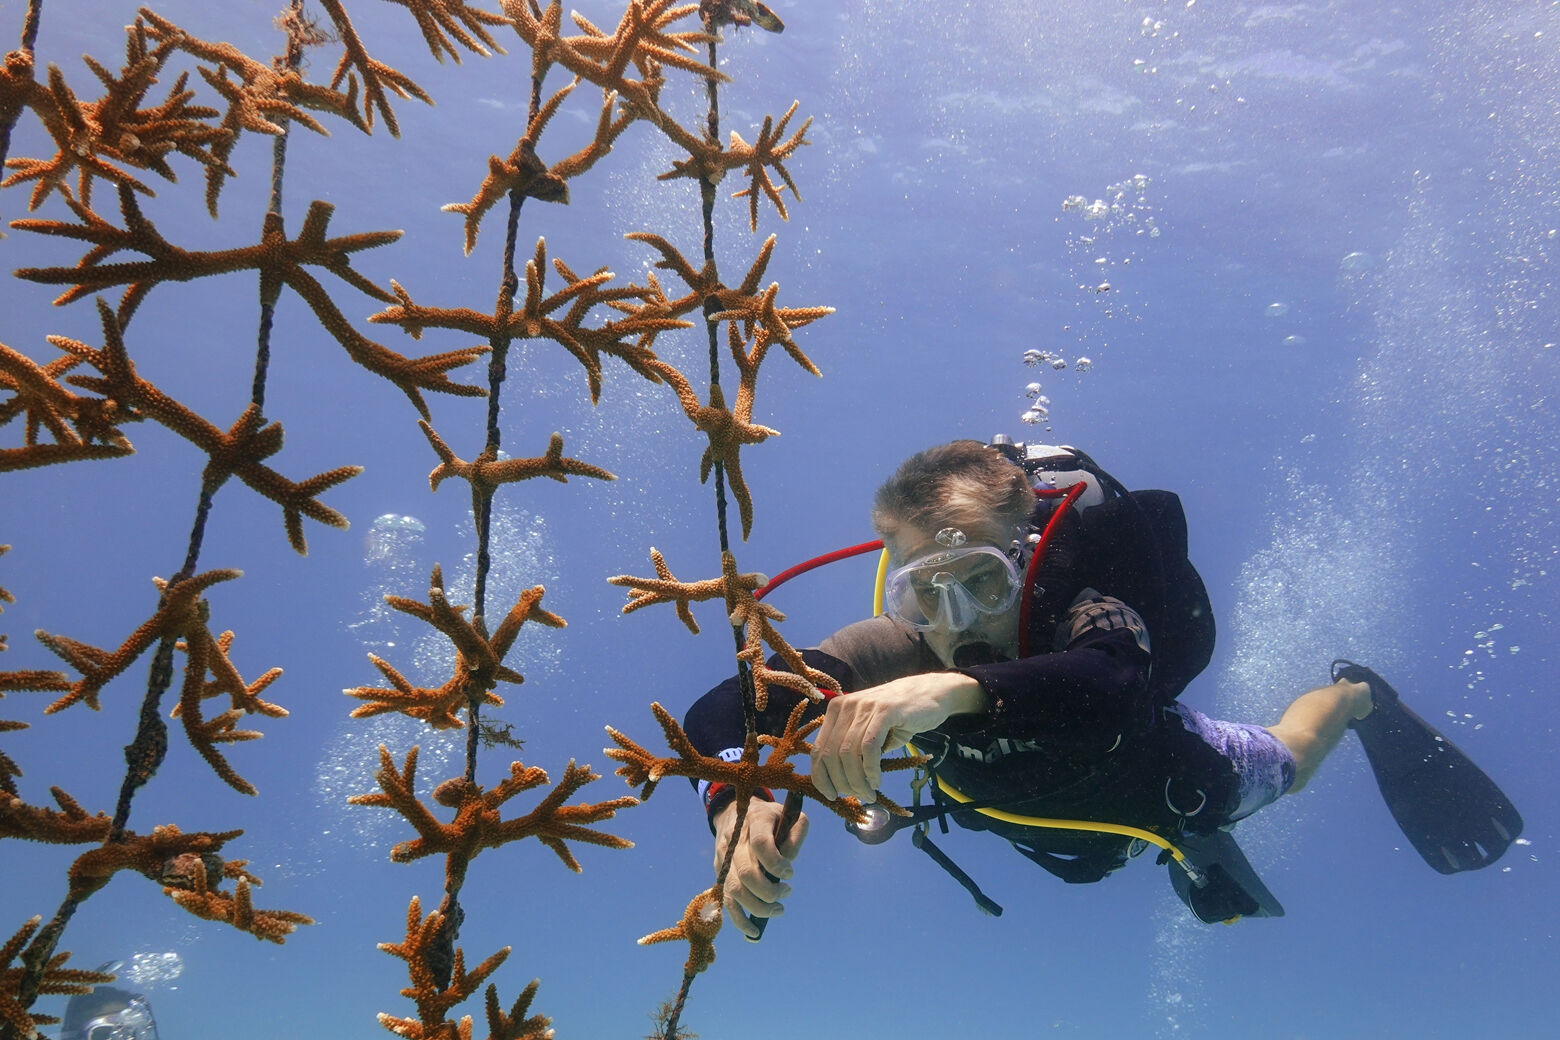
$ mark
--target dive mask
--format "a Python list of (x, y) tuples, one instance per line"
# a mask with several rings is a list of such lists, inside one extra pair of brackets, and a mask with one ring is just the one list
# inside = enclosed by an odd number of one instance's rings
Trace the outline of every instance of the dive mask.
[(884, 587), (884, 610), (919, 631), (961, 632), (973, 626), (982, 616), (999, 615), (1013, 606), (1022, 587), (1022, 579), (1012, 558), (994, 546), (963, 546), (962, 537), (945, 539), (939, 531), (938, 542), (955, 545), (910, 562), (887, 575)]

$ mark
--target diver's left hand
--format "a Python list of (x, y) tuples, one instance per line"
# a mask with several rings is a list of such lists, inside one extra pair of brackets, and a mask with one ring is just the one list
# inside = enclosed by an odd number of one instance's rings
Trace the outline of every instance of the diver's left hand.
[(812, 782), (826, 798), (855, 797), (865, 804), (874, 802), (881, 777), (881, 755), (906, 744), (915, 734), (936, 728), (952, 715), (984, 712), (988, 707), (985, 693), (977, 681), (958, 672), (934, 672), (900, 678), (878, 686), (833, 698), (827, 707), (823, 724), (814, 740), (812, 758)]

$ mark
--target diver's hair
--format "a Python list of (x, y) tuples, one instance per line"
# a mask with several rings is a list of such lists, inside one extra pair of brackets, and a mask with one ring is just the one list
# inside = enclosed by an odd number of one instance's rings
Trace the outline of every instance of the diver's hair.
[(881, 531), (896, 524), (908, 524), (932, 533), (947, 527), (967, 528), (993, 518), (1003, 527), (1021, 529), (1034, 509), (1034, 494), (1024, 470), (990, 447), (976, 440), (961, 440), (923, 450), (906, 459), (874, 495), (873, 526)]

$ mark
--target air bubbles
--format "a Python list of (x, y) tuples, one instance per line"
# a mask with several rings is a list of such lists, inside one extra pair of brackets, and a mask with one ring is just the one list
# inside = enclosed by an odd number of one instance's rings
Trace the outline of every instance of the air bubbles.
[(1025, 389), (1025, 395), (1030, 398), (1038, 398), (1041, 396), (1042, 386), (1039, 382), (1030, 382)]
[(1067, 361), (1061, 357), (1055, 357), (1050, 360), (1050, 367), (1054, 370), (1065, 370), (1067, 367)]
[(1276, 319), (1285, 317), (1289, 312), (1290, 309), (1288, 304), (1280, 301), (1275, 301), (1266, 306), (1264, 313), (1267, 317)]
[(1027, 349), (1023, 355), (1023, 363), (1028, 366), (1036, 366), (1042, 363), (1046, 357), (1045, 352), (1037, 349)]
[(1085, 356), (1080, 356), (1074, 364), (1076, 371), (1083, 372), (1090, 370), (1093, 365), (1093, 360)]
[(1038, 425), (1046, 421), (1049, 414), (1048, 409), (1040, 406), (1034, 406), (1022, 413), (1019, 420), (1028, 425)]
[(1355, 251), (1347, 254), (1339, 261), (1339, 270), (1346, 273), (1355, 274), (1370, 270), (1375, 266), (1376, 260), (1370, 253)]
[(1297, 348), (1305, 346), (1307, 341), (1304, 336), (1296, 334), (1292, 334), (1284, 337), (1282, 341), (1282, 345), (1288, 348)]
[(404, 558), (421, 545), (427, 527), (413, 516), (387, 513), (375, 519), (365, 537), (365, 563), (390, 562)]
[(142, 991), (159, 986), (164, 986), (181, 977), (185, 965), (177, 952), (165, 952), (138, 952), (131, 957), (128, 962), (114, 969), (120, 980)]

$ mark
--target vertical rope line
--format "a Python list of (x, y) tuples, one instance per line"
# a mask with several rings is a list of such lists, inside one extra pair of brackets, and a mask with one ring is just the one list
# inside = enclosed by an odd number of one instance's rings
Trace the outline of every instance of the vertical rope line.
[[(438, 911), (443, 920), (428, 956), (429, 965), (440, 988), (449, 986), (453, 977), (455, 945), (466, 913), (458, 901), (466, 870), (449, 870), (453, 853), (446, 856), (446, 889)], [(486, 588), (491, 562), (490, 534), (494, 487), (472, 483), (473, 522), (477, 539), (476, 568), (473, 595), (473, 624), (485, 639), (488, 634), (485, 618)], [(505, 329), (498, 329), (490, 339), (491, 354), (488, 369), (488, 393), (484, 447), (479, 459), (496, 459), (501, 443), (501, 392), (507, 377), (507, 353), (513, 337)], [(515, 261), (519, 222), (525, 196), (520, 189), (511, 189), (495, 314), (509, 315), (519, 284)], [(470, 784), (476, 783), (477, 755), (480, 739), (480, 692), (467, 700), (467, 724), (464, 779)], [(540, 106), (544, 71), (533, 70), (527, 128), (535, 122)]]
[[(493, 488), (474, 485), (472, 490), (474, 522), (478, 543), (473, 599), (473, 623), (486, 637), (485, 610), (487, 577), (491, 567), (490, 531)], [(501, 446), (501, 391), (507, 376), (507, 353), (513, 337), (501, 328), (490, 340), (491, 352), (488, 373), (488, 401), (483, 458), (495, 459)], [(517, 188), (510, 191), (500, 283), (495, 310), (498, 315), (511, 314), (519, 283), (515, 261), (520, 217), (525, 195)], [(479, 701), (474, 697), (468, 701), (468, 723), (465, 779), (474, 783), (479, 739)], [(533, 72), (527, 126), (531, 126), (539, 112), (544, 71)]]
[[(251, 401), (263, 413), (265, 392), (270, 360), (270, 342), (276, 304), (280, 296), (281, 284), (279, 279), (273, 279), (270, 285), (262, 273), (261, 280), (258, 340)], [(273, 139), (273, 158), (265, 226), (267, 232), (274, 227), (279, 233), (283, 226), (283, 185), (290, 124), (283, 114), (274, 118), (283, 131)], [(276, 63), (295, 73), (302, 64), (304, 42), (301, 36), (303, 21), (303, 0), (291, 0), (287, 22), (289, 27), (285, 53)]]
[[(703, 228), (703, 250), (706, 269), (715, 270), (714, 230), (715, 182), (702, 174), (699, 179)], [(756, 700), (751, 667), (740, 655), (737, 661), (747, 745), (756, 746), (757, 721)], [(720, 384), (719, 325), (711, 316), (722, 309), (718, 298), (712, 295), (705, 298), (703, 308), (707, 331), (710, 381), (712, 388)], [(730, 542), (723, 463), (716, 457), (713, 466), (718, 542), (723, 556), (730, 551)], [(696, 974), (685, 970), (677, 994), (662, 1027), (661, 1040), (675, 1040), (682, 1035), (678, 1025)], [(712, 78), (706, 78), (707, 102), (706, 139), (718, 147), (719, 137), (718, 82)], [(729, 844), (717, 873), (715, 887), (718, 894), (723, 894), (736, 846), (735, 840)], [(703, 30), (711, 36), (707, 46), (707, 65), (717, 68), (718, 57), (715, 27), (706, 15)], [(745, 644), (743, 626), (732, 625), (735, 650), (740, 654)], [(746, 818), (747, 803), (738, 804), (738, 818), (733, 833), (740, 834)]]

